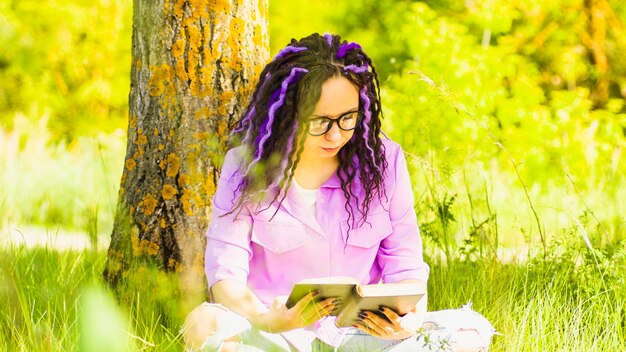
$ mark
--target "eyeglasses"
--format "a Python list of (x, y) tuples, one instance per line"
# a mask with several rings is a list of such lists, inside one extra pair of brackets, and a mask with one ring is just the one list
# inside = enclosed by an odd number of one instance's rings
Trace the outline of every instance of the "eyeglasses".
[(320, 117), (314, 118), (309, 121), (309, 129), (308, 133), (313, 136), (319, 136), (323, 135), (329, 131), (332, 127), (332, 124), (336, 122), (338, 126), (341, 130), (346, 131), (354, 130), (357, 126), (361, 119), (361, 111), (352, 111), (344, 114), (334, 119), (327, 117)]

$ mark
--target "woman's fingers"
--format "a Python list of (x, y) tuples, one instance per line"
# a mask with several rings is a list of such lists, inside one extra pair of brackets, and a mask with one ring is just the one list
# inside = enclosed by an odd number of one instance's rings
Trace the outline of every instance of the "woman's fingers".
[(319, 293), (316, 291), (314, 291), (309, 293), (302, 298), (291, 308), (289, 310), (294, 312), (294, 313), (299, 315), (302, 314), (310, 303), (313, 301), (314, 303), (315, 298)]
[(395, 311), (386, 307), (380, 307), (379, 310), (384, 316), (386, 316), (389, 321), (395, 324), (400, 324), (401, 318)]
[(302, 314), (302, 316), (309, 324), (329, 315), (334, 310), (338, 303), (338, 300), (334, 298), (327, 298), (319, 302), (309, 305)]
[(360, 320), (360, 321), (354, 324), (353, 326), (373, 336), (378, 337), (383, 337), (383, 336), (380, 331), (376, 331), (373, 326), (371, 326), (366, 322), (364, 320)]
[(391, 310), (387, 308), (380, 309), (381, 314), (380, 315), (376, 313), (367, 311), (361, 312), (359, 316), (361, 320), (355, 326), (365, 332), (382, 339), (402, 339), (411, 336), (414, 332), (409, 330), (405, 330), (400, 323), (401, 323), (401, 317)]
[(375, 332), (376, 336), (383, 336), (389, 333), (388, 328), (394, 329), (390, 325), (389, 321), (383, 318), (372, 312), (367, 311), (363, 311), (359, 313), (359, 317), (364, 325), (369, 329), (374, 332)]

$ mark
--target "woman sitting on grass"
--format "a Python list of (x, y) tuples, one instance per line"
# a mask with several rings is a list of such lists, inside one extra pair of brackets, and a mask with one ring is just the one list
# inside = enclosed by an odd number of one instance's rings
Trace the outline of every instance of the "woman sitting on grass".
[(402, 316), (387, 308), (377, 312), (361, 312), (360, 321), (350, 328), (337, 328), (330, 312), (342, 303), (332, 297), (318, 299), (311, 292), (290, 308), (285, 307), (285, 299), (296, 282), (308, 278), (335, 276), (354, 276), (361, 284), (386, 283), (426, 284), (430, 270), (422, 255), (422, 245), (415, 212), (411, 184), (405, 158), (399, 145), (381, 135), (381, 110), (378, 78), (371, 61), (358, 44), (342, 41), (339, 36), (314, 34), (285, 46), (263, 70), (249, 105), (234, 131), (242, 145), (227, 152), (213, 204), (213, 219), (207, 235), (205, 266), (212, 302), (203, 304), (192, 311), (186, 319), (184, 330), (185, 342), (189, 350), (226, 351), (262, 350), (307, 351), (338, 347), (340, 351), (368, 351), (380, 348), (413, 351), (445, 349), (484, 351), (488, 349), (493, 329), (487, 320), (469, 308), (426, 313), (426, 299), (422, 299), (412, 311)]

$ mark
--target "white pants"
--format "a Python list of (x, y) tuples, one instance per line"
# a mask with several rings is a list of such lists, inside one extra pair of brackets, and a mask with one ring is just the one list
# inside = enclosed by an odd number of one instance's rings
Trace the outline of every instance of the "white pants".
[[(458, 309), (427, 312), (428, 316), (420, 332), (409, 338), (401, 340), (382, 340), (365, 333), (355, 328), (349, 328), (340, 346), (334, 351), (345, 352), (390, 351), (394, 352), (409, 351), (413, 352), (428, 351), (488, 351), (491, 340), (495, 330), (488, 320), (478, 313), (472, 310), (470, 304)], [(224, 314), (220, 315), (220, 329), (206, 339), (198, 351), (219, 351), (224, 341), (235, 336), (239, 337), (239, 346), (237, 351), (246, 352), (273, 351), (286, 352), (297, 351), (304, 352), (333, 350), (327, 344), (325, 349), (319, 348), (324, 344), (317, 339), (312, 345), (303, 345), (298, 343), (297, 336), (290, 336), (289, 332), (280, 334), (275, 334), (253, 329), (248, 321), (243, 317), (218, 304), (203, 303), (222, 309)]]

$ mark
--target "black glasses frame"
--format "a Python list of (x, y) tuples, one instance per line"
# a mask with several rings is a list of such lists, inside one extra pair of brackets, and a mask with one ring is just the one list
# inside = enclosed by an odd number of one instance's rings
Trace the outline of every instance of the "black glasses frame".
[[(341, 131), (349, 131), (353, 130), (358, 126), (361, 121), (362, 113), (361, 111), (351, 111), (343, 114), (336, 118), (323, 117), (319, 117), (309, 120), (311, 121), (321, 119), (330, 121), (325, 131), (321, 133), (315, 134), (309, 130), (308, 133), (313, 136), (321, 136), (327, 133), (332, 127), (335, 122)], [(348, 115), (352, 114), (356, 113), (357, 120), (354, 127), (348, 129), (344, 128), (340, 125), (339, 121)]]

